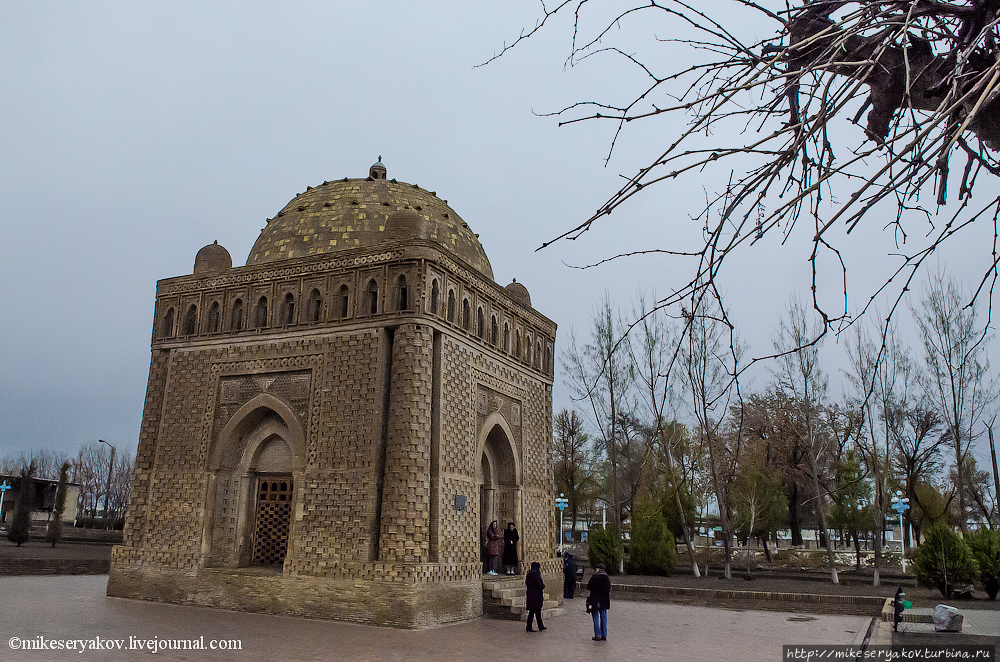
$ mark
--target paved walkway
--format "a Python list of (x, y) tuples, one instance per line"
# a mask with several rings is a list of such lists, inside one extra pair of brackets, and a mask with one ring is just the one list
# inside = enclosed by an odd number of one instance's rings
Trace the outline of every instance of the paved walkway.
[[(933, 623), (921, 623), (901, 622), (898, 627), (898, 633), (894, 636), (892, 624), (888, 622), (879, 622), (870, 639), (870, 645), (887, 645), (918, 641), (922, 643), (1000, 645), (1000, 612), (993, 610), (985, 610), (965, 609), (960, 604), (955, 605), (963, 616), (962, 633), (935, 632)], [(915, 608), (905, 613), (922, 615), (929, 618), (933, 612), (933, 608)]]
[(206, 647), (211, 640), (240, 640), (241, 651), (166, 650), (149, 659), (198, 661), (221, 660), (379, 660), (404, 662), (527, 659), (547, 662), (551, 660), (639, 661), (673, 659), (716, 662), (721, 659), (780, 661), (782, 644), (861, 644), (872, 619), (863, 617), (732, 610), (647, 602), (615, 601), (609, 614), (609, 641), (591, 642), (592, 626), (581, 599), (567, 601), (568, 615), (548, 620), (546, 632), (527, 634), (520, 622), (482, 619), (427, 631), (404, 631), (341, 623), (300, 619), (109, 598), (104, 595), (107, 576), (0, 577), (0, 660), (32, 661), (137, 659), (138, 651), (93, 651), (11, 650), (11, 637), (28, 640), (117, 639), (127, 647), (132, 639), (204, 639)]

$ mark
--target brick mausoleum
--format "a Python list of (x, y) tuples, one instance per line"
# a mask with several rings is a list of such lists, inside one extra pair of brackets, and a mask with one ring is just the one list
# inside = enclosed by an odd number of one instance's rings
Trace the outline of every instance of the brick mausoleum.
[(532, 308), (527, 290), (517, 282), (500, 288), (477, 236), (445, 201), (415, 185), (389, 180), (380, 160), (365, 178), (326, 182), (295, 197), (263, 229), (243, 267), (233, 267), (228, 251), (214, 243), (196, 255), (193, 274), (160, 280), (157, 285), (151, 363), (124, 544), (114, 549), (107, 595), (415, 628), (474, 618), (483, 613), (480, 536), (488, 521), (517, 522), (522, 562), (540, 561), (552, 587), (561, 584), (553, 504), (552, 443), (552, 383), (555, 324)]

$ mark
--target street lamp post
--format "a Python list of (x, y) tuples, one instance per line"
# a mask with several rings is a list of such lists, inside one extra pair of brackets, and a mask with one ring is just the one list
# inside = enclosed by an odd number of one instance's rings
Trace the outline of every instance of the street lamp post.
[(908, 502), (908, 498), (902, 497), (902, 491), (898, 490), (891, 500), (891, 508), (897, 511), (899, 516), (900, 528), (900, 534), (901, 562), (902, 570), (905, 574), (906, 569), (905, 564), (905, 556), (903, 526), (903, 512), (909, 508)]
[(107, 445), (111, 448), (109, 467), (105, 493), (105, 510), (106, 528), (110, 530), (110, 502), (109, 502), (111, 482), (113, 470), (115, 454), (116, 450), (115, 446), (100, 438), (98, 441)]
[(559, 497), (555, 499), (555, 505), (560, 511), (560, 528), (559, 537), (560, 541), (559, 550), (559, 555), (562, 556), (563, 550), (563, 531), (564, 527), (563, 522), (563, 516), (565, 508), (568, 506), (568, 500), (564, 498), (564, 493), (560, 493)]

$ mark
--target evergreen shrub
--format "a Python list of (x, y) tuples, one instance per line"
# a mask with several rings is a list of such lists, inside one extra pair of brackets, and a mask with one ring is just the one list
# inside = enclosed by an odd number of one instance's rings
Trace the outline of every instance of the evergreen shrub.
[(926, 531), (924, 543), (919, 547), (914, 559), (914, 571), (919, 585), (931, 588), (937, 588), (945, 598), (950, 598), (956, 589), (976, 582), (979, 577), (979, 567), (969, 547), (959, 534), (944, 524), (935, 524)]

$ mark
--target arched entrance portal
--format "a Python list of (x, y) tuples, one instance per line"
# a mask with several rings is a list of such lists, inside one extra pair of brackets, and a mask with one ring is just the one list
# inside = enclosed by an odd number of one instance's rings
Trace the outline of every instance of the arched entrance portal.
[(287, 555), (296, 498), (295, 486), (304, 466), (304, 447), (302, 433), (298, 420), (285, 403), (273, 396), (261, 395), (244, 405), (223, 429), (211, 458), (210, 494), (214, 493), (212, 512), (205, 520), (210, 529), (206, 537), (205, 561), (208, 565), (228, 567), (259, 565), (281, 568)]
[(481, 435), (481, 446), (482, 450), (480, 472), (481, 476), (480, 489), (480, 529), (484, 533), (492, 520), (497, 520), (502, 531), (511, 520), (520, 530), (522, 511), (520, 481), (520, 469), (509, 428), (499, 414), (495, 414), (487, 420)]

